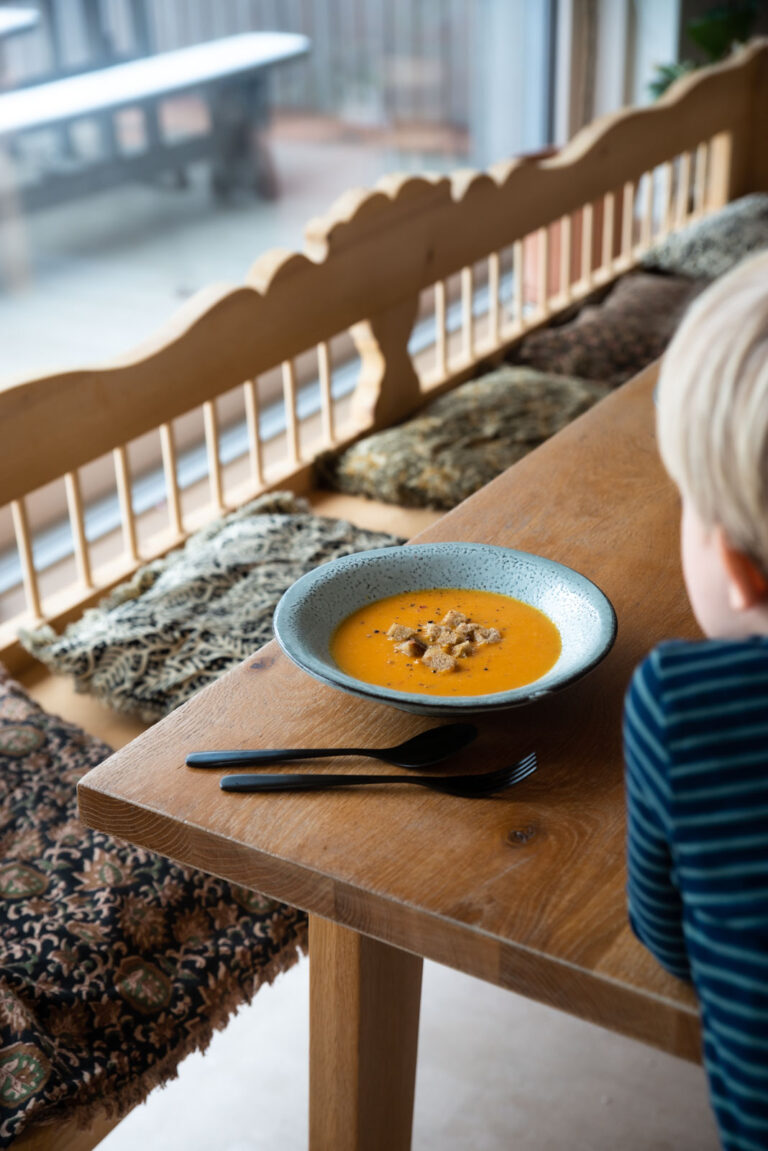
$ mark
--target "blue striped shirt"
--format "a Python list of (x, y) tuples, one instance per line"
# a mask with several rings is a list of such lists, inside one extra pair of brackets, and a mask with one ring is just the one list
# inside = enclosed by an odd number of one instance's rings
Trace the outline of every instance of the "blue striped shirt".
[(628, 832), (627, 843), (629, 919), (636, 934), (670, 973), (694, 983), (700, 1007), (704, 1061), (722, 1145), (728, 1151), (768, 1151), (768, 638), (757, 637), (746, 640), (675, 641), (659, 645), (636, 670), (626, 697), (624, 719)]

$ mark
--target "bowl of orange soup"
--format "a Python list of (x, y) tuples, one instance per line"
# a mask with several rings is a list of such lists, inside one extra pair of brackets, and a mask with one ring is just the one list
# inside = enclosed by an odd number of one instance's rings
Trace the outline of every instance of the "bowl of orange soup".
[(614, 644), (617, 620), (610, 601), (592, 581), (566, 566), (537, 555), (489, 545), (453, 542), (408, 545), (361, 552), (325, 563), (299, 579), (282, 596), (273, 619), (276, 638), (290, 659), (315, 679), (346, 692), (420, 714), (445, 715), (496, 710), (528, 703), (575, 681), (600, 662)]

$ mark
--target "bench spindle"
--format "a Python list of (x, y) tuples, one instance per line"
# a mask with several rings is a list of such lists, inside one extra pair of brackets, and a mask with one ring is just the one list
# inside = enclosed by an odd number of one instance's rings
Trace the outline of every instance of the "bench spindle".
[(523, 331), (524, 323), (523, 313), (524, 293), (524, 257), (522, 240), (516, 240), (513, 245), (513, 267), (514, 289), (514, 331)]
[(64, 478), (69, 519), (72, 533), (76, 565), (80, 580), (84, 588), (89, 590), (94, 588), (85, 528), (82, 498), (78, 472), (74, 471), (66, 474)]
[(260, 410), (257, 380), (248, 380), (243, 384), (251, 474), (254, 485), (257, 491), (265, 486), (259, 422), (259, 414)]
[(113, 450), (113, 455), (123, 534), (124, 547), (128, 558), (132, 561), (138, 561), (139, 557), (137, 542), (136, 523), (132, 505), (131, 486), (127, 453), (125, 446), (121, 445)]
[(571, 257), (572, 237), (572, 221), (571, 214), (560, 217), (560, 262), (559, 285), (561, 300), (565, 303), (571, 302), (572, 297)]
[(601, 256), (601, 272), (604, 277), (609, 277), (614, 263), (615, 195), (612, 191), (604, 195), (603, 204), (602, 241)]
[(282, 368), (283, 391), (286, 423), (286, 433), (289, 462), (293, 465), (300, 463), (300, 451), (296, 402), (296, 389), (295, 368), (292, 360), (283, 361)]
[(675, 227), (681, 227), (687, 222), (689, 211), (691, 176), (691, 154), (687, 150), (678, 159), (678, 180), (675, 215)]
[(645, 172), (642, 178), (642, 210), (640, 243), (638, 249), (638, 255), (651, 247), (653, 239), (654, 181), (653, 172)]
[(317, 354), (320, 390), (322, 433), (325, 444), (330, 447), (335, 443), (335, 433), (332, 388), (332, 378), (329, 345), (327, 341), (321, 341), (317, 346)]
[(730, 182), (733, 159), (733, 137), (732, 132), (719, 132), (709, 141), (709, 160), (707, 185), (706, 208), (707, 212), (716, 210), (724, 206), (728, 202), (730, 193)]
[(538, 271), (538, 312), (539, 318), (544, 319), (550, 314), (549, 271), (549, 227), (542, 227), (538, 233), (537, 251)]
[(473, 307), (474, 285), (474, 275), (472, 266), (468, 266), (461, 269), (462, 328), (462, 352), (464, 360), (471, 360), (474, 354), (475, 342), (475, 333)]
[(622, 226), (621, 255), (623, 265), (629, 266), (633, 258), (634, 236), (634, 220), (636, 185), (634, 181), (629, 181), (624, 184)]
[(28, 609), (37, 623), (43, 619), (39, 589), (35, 568), (25, 500), (21, 498), (10, 503), (15, 536), (22, 572), (23, 588)]
[(489, 320), (489, 338), (491, 347), (495, 349), (499, 345), (500, 339), (500, 257), (498, 252), (489, 254), (488, 261)]
[(166, 423), (159, 426), (165, 485), (169, 516), (169, 526), (177, 535), (182, 536), (184, 532), (180, 494), (177, 475), (177, 463), (172, 424)]
[(225, 508), (219, 448), (219, 435), (218, 418), (215, 401), (207, 401), (202, 405), (211, 498), (213, 505), (221, 513)]
[(436, 336), (435, 345), (436, 369), (438, 378), (442, 380), (446, 377), (448, 369), (447, 330), (446, 286), (444, 281), (438, 281), (434, 287), (434, 301)]
[(694, 218), (698, 218), (705, 213), (707, 199), (707, 180), (708, 154), (709, 148), (707, 142), (703, 142), (698, 145), (695, 155), (694, 182)]
[(593, 280), (592, 259), (593, 236), (594, 230), (594, 211), (592, 203), (586, 203), (582, 210), (582, 239), (581, 262), (581, 282), (585, 292), (591, 285)]
[(663, 165), (664, 197), (664, 207), (661, 237), (668, 235), (672, 229), (674, 224), (674, 165), (672, 161), (669, 161)]

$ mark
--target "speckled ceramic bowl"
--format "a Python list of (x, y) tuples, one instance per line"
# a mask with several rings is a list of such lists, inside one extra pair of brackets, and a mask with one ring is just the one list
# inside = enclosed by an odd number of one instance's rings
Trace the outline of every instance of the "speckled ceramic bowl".
[[(281, 598), (274, 617), (275, 634), (284, 652), (302, 669), (321, 682), (344, 691), (419, 714), (444, 716), (502, 709), (524, 704), (564, 687), (594, 667), (608, 653), (616, 636), (616, 617), (610, 602), (594, 583), (568, 567), (536, 555), (489, 545), (452, 542), (384, 548), (358, 553), (323, 564), (294, 583)], [(350, 614), (367, 603), (401, 592), (436, 587), (474, 588), (510, 595), (543, 611), (555, 623), (561, 635), (562, 651), (556, 663), (546, 674), (528, 685), (481, 696), (432, 696), (393, 690), (361, 681), (343, 673), (330, 655), (330, 642), (337, 626)]]

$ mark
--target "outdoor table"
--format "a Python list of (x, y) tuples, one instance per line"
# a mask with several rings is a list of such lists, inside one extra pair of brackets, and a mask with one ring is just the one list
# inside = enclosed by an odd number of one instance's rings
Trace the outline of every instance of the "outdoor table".
[[(241, 746), (387, 746), (439, 722), (343, 694), (308, 678), (272, 642), (84, 777), (78, 791), (86, 824), (308, 910), (310, 917), (310, 1147), (315, 1151), (401, 1151), (410, 1145), (422, 957), (442, 963), (688, 1059), (699, 1059), (699, 1023), (692, 990), (665, 973), (629, 931), (625, 897), (625, 832), (621, 734), (622, 701), (633, 667), (658, 639), (697, 634), (684, 592), (679, 562), (677, 494), (659, 462), (654, 436), (653, 368), (611, 395), (420, 535), (412, 543), (459, 540), (494, 544), (541, 554), (577, 569), (599, 585), (616, 607), (619, 635), (608, 657), (582, 680), (529, 706), (476, 716), (481, 737), (450, 762), (458, 770), (497, 768), (534, 749), (540, 761), (536, 775), (493, 799), (468, 800), (417, 788), (391, 787), (300, 793), (232, 795), (218, 789), (219, 771), (194, 771), (183, 762), (192, 750)], [(328, 771), (360, 770), (356, 760), (327, 761)]]
[(39, 13), (34, 9), (26, 7), (19, 7), (0, 8), (0, 37), (8, 37), (32, 30), (38, 25), (40, 18)]
[(5, 46), (10, 39), (32, 30), (39, 24), (40, 18), (39, 12), (32, 8), (15, 6), (0, 8), (0, 92), (8, 81), (5, 74), (6, 64), (6, 57)]
[[(246, 32), (93, 68), (0, 93), (0, 147), (11, 146), (27, 133), (55, 127), (64, 130), (81, 119), (97, 118), (104, 128), (103, 156), (63, 172), (47, 173), (46, 178), (21, 189), (21, 201), (26, 211), (118, 184), (131, 175), (143, 178), (165, 169), (179, 170), (185, 164), (209, 155), (213, 160), (213, 186), (217, 194), (230, 194), (240, 180), (267, 195), (275, 194), (274, 174), (264, 131), (269, 114), (269, 78), (274, 69), (305, 56), (311, 47), (307, 36), (276, 32)], [(158, 102), (196, 92), (208, 101), (211, 120), (210, 131), (183, 134), (181, 138), (160, 131), (157, 115)], [(114, 113), (136, 107), (148, 115), (144, 147), (128, 152), (118, 146), (111, 119)]]

